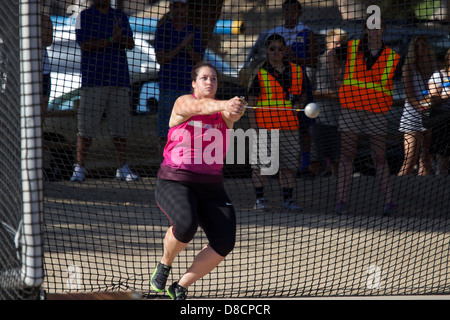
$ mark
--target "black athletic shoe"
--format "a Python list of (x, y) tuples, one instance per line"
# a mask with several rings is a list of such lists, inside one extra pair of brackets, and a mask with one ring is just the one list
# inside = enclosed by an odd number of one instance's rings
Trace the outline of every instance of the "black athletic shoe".
[(335, 208), (335, 211), (334, 211), (336, 215), (344, 215), (348, 214), (348, 206), (343, 200), (339, 201)]
[(396, 204), (391, 202), (385, 205), (383, 211), (383, 216), (388, 217), (390, 217), (394, 215), (396, 210), (397, 206)]
[(187, 289), (181, 286), (176, 282), (174, 282), (167, 290), (167, 292), (172, 299), (175, 300), (186, 300), (187, 294)]
[(161, 263), (158, 263), (151, 277), (150, 284), (153, 289), (157, 292), (163, 292), (169, 275), (170, 274), (171, 266), (167, 266)]

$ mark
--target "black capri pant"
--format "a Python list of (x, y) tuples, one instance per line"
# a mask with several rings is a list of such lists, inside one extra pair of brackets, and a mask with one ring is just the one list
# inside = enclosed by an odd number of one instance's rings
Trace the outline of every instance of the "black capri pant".
[(155, 195), (156, 203), (168, 218), (173, 228), (173, 233), (176, 239), (181, 242), (186, 243), (190, 242), (193, 238), (199, 226), (202, 228), (206, 235), (210, 246), (220, 255), (224, 257), (233, 250), (236, 239), (236, 217), (234, 208), (224, 188), (223, 183), (200, 183), (165, 180), (158, 177)]

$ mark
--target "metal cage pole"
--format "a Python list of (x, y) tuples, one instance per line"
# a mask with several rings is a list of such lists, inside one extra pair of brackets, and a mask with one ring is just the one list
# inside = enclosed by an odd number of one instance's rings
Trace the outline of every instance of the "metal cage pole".
[(43, 184), (42, 145), (41, 98), (41, 38), (41, 29), (40, 0), (21, 0), (20, 5), (20, 88), (21, 128), (21, 166), (23, 209), (23, 217), (19, 240), (21, 249), (22, 265), (21, 279), (25, 287), (37, 287), (42, 284), (44, 275), (43, 268)]

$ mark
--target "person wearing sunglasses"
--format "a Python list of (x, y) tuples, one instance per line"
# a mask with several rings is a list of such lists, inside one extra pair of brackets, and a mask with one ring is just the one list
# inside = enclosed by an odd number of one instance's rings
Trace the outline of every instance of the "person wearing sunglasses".
[[(282, 191), (282, 210), (299, 212), (303, 209), (294, 202), (294, 189), (295, 175), (300, 155), (299, 132), (300, 127), (297, 112), (285, 109), (300, 108), (303, 103), (313, 102), (313, 96), (309, 79), (303, 68), (289, 61), (286, 57), (287, 46), (284, 37), (278, 34), (273, 34), (267, 38), (265, 47), (267, 56), (267, 60), (259, 70), (249, 90), (248, 97), (249, 104), (257, 108), (249, 111), (250, 124), (252, 128), (271, 131), (270, 137), (274, 138), (271, 130), (278, 130), (279, 136), (279, 180)], [(258, 161), (253, 167), (253, 180), (256, 196), (255, 210), (263, 210), (267, 209), (264, 195), (264, 175), (260, 175), (264, 164)], [(267, 141), (267, 146), (260, 139), (258, 147), (251, 149), (261, 154), (261, 152), (274, 152), (268, 148), (273, 144)]]

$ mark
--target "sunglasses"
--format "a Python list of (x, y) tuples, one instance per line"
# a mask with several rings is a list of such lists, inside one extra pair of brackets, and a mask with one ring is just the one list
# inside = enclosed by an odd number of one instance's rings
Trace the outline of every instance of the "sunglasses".
[(268, 50), (272, 52), (278, 51), (280, 52), (284, 50), (285, 49), (284, 45), (283, 47), (269, 47)]

